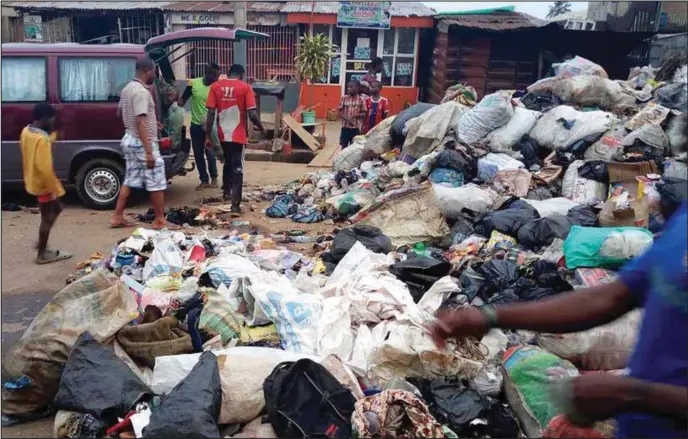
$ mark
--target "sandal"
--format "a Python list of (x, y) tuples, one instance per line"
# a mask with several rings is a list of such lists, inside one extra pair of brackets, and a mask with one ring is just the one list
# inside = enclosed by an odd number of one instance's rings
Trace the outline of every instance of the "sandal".
[(67, 252), (62, 252), (58, 250), (46, 250), (43, 256), (38, 256), (35, 262), (39, 265), (49, 264), (50, 263), (63, 261), (72, 257), (72, 254)]
[(202, 183), (196, 187), (197, 192), (198, 191), (208, 189), (211, 187), (208, 183)]

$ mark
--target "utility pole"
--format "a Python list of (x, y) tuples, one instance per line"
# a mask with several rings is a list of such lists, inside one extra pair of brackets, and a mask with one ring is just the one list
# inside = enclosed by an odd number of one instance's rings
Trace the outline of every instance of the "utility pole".
[[(243, 1), (233, 3), (234, 9), (234, 28), (241, 28), (246, 29), (247, 25), (247, 14), (246, 10), (247, 2)], [(233, 47), (234, 59), (234, 63), (247, 67), (247, 43), (245, 39), (240, 41), (235, 41)]]

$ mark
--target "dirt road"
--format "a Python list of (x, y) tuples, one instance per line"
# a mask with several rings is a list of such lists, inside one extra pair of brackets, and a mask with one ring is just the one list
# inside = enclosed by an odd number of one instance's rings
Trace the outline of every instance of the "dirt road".
[[(70, 261), (38, 267), (34, 264), (35, 252), (32, 247), (36, 239), (40, 215), (26, 212), (2, 212), (2, 357), (6, 354), (11, 346), (29, 325), (35, 316), (56, 292), (64, 288), (67, 275), (75, 270), (75, 265), (97, 251), (108, 253), (118, 240), (130, 234), (132, 230), (113, 230), (108, 228), (110, 212), (94, 211), (83, 208), (71, 193), (65, 200), (67, 205), (54, 230), (50, 240), (51, 247), (71, 251), (75, 255)], [(294, 180), (311, 170), (304, 165), (264, 162), (247, 162), (245, 172), (245, 186), (277, 184)], [(201, 196), (219, 196), (219, 190), (195, 191), (198, 180), (196, 172), (186, 176), (174, 179), (167, 193), (167, 206), (197, 206)], [(295, 224), (289, 220), (276, 220), (265, 217), (261, 210), (269, 204), (264, 202), (249, 202), (242, 205), (245, 211), (255, 206), (255, 211), (246, 213), (242, 219), (246, 219), (259, 229), (274, 232), (296, 229), (323, 232), (333, 227), (322, 224), (310, 225)], [(2, 429), (2, 437), (52, 437), (52, 419)], [(3, 202), (13, 202), (22, 204), (32, 201), (26, 195), (3, 193)], [(131, 207), (130, 211), (139, 213), (148, 210), (145, 199)]]

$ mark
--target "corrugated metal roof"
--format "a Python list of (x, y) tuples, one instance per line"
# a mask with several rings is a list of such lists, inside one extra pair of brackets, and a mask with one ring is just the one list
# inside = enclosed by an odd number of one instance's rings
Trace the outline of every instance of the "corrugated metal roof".
[[(230, 2), (217, 2), (201, 1), (199, 2), (177, 2), (169, 3), (164, 9), (168, 11), (191, 12), (234, 12), (234, 3)], [(279, 13), (286, 2), (275, 1), (277, 2), (248, 2), (247, 8), (248, 12), (256, 12)]]
[(121, 2), (99, 1), (69, 2), (49, 1), (42, 1), (38, 2), (11, 2), (3, 3), (3, 6), (7, 6), (22, 10), (37, 10), (41, 9), (48, 10), (162, 10), (171, 2), (145, 2)]
[(587, 9), (585, 10), (571, 11), (554, 17), (546, 21), (553, 22), (558, 22), (565, 21), (569, 19), (580, 20), (585, 20), (587, 17)]
[(549, 25), (557, 25), (523, 13), (513, 12), (496, 12), (494, 13), (478, 15), (454, 15), (445, 17), (439, 16), (440, 22), (450, 26), (454, 25), (462, 27), (496, 31), (526, 28), (532, 28), (543, 27)]
[[(390, 14), (395, 17), (431, 17), (436, 15), (436, 11), (419, 2), (391, 2)], [(309, 1), (288, 1), (282, 9), (283, 13), (310, 13), (313, 3)], [(317, 14), (337, 14), (339, 7), (338, 2), (316, 2), (313, 12)]]

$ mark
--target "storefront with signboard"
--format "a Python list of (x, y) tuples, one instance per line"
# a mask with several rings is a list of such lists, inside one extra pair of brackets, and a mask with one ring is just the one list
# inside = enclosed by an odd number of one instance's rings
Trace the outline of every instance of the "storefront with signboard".
[[(418, 99), (419, 90), (417, 82), (420, 40), (421, 32), (433, 27), (433, 11), (420, 3), (366, 2), (317, 3), (310, 14), (312, 2), (289, 2), (283, 10), (287, 15), (287, 22), (303, 24), (303, 33), (327, 35), (337, 49), (331, 60), (327, 74), (314, 83), (304, 84), (303, 98), (313, 96), (316, 103), (321, 103), (315, 109), (318, 117), (324, 117), (328, 109), (336, 109), (345, 90), (347, 82), (352, 79), (361, 79), (367, 72), (369, 64), (373, 58), (379, 57), (383, 59), (384, 71), (380, 78), (383, 84), (382, 95), (390, 100), (392, 114), (398, 113), (408, 104), (414, 104)], [(303, 105), (313, 105), (304, 101)]]

